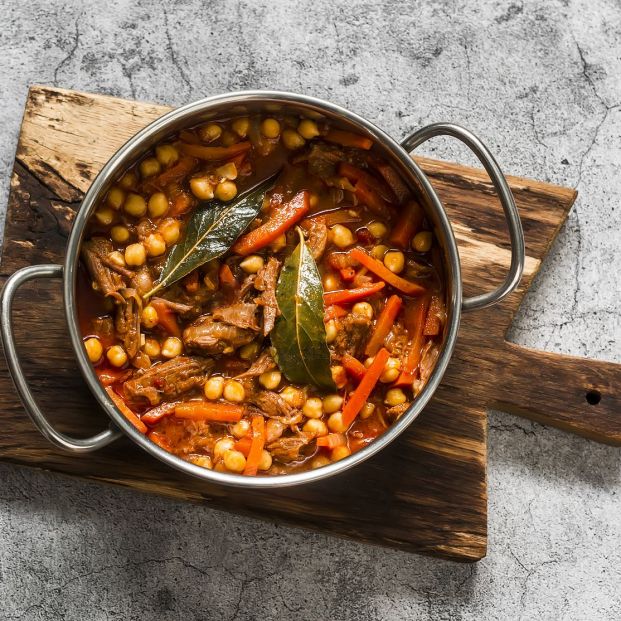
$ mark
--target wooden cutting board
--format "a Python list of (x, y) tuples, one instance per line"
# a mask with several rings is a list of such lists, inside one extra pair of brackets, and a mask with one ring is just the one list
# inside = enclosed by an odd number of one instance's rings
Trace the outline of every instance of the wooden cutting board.
[[(621, 366), (531, 351), (505, 342), (504, 336), (514, 314), (576, 197), (574, 190), (523, 179), (509, 179), (523, 219), (528, 257), (521, 288), (497, 307), (464, 315), (455, 356), (434, 399), (410, 429), (377, 457), (331, 480), (293, 489), (250, 491), (224, 488), (188, 478), (156, 461), (125, 439), (97, 453), (80, 456), (62, 453), (46, 442), (31, 425), (14, 391), (3, 358), (0, 363), (0, 459), (116, 484), (373, 543), (464, 561), (476, 561), (486, 554), (486, 409), (494, 407), (512, 411), (604, 441), (621, 444), (619, 384)], [(166, 107), (43, 87), (30, 89), (13, 171), (1, 268), (2, 282), (19, 267), (39, 263), (62, 262), (67, 236), (82, 195), (104, 163), (137, 130), (167, 111)], [(59, 282), (41, 282), (27, 286), (16, 301), (15, 319), (22, 358), (37, 397), (59, 429), (83, 436), (102, 429), (108, 422), (81, 381), (66, 337)], [(445, 203), (459, 240), (466, 295), (482, 292), (501, 281), (509, 263), (508, 241), (502, 213), (485, 174), (478, 170), (417, 157)]]

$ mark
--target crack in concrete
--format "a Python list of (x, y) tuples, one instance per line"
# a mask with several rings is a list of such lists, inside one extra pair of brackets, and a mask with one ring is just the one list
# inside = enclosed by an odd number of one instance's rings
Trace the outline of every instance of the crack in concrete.
[(487, 428), (499, 431), (521, 431), (524, 435), (533, 436), (537, 436), (536, 432), (532, 429), (527, 429), (523, 427), (516, 423), (504, 424), (506, 423), (500, 423), (496, 424), (489, 422)]
[(188, 90), (188, 95), (190, 95), (192, 91), (192, 86), (188, 76), (178, 60), (173, 44), (170, 30), (169, 15), (165, 5), (162, 5), (162, 9), (164, 16), (165, 33), (167, 41), (166, 49), (169, 53), (172, 64), (176, 68), (180, 75)]
[(80, 13), (76, 18), (74, 26), (75, 31), (71, 48), (63, 59), (56, 66), (53, 73), (53, 81), (54, 85), (58, 86), (58, 74), (62, 68), (70, 62), (74, 56), (78, 48), (80, 36), (81, 35), (79, 27), (80, 21), (83, 17), (83, 13)]

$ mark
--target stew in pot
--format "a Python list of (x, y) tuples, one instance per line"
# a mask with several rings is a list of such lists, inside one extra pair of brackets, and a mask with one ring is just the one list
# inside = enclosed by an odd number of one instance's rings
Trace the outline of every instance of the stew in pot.
[(225, 119), (184, 130), (155, 147), (116, 181), (92, 216), (82, 245), (77, 297), (84, 345), (102, 385), (123, 415), (154, 443), (183, 459), (206, 468), (247, 475), (280, 474), (321, 466), (344, 458), (373, 441), (405, 412), (430, 376), (438, 356), (446, 318), (441, 253), (419, 199), (367, 138), (312, 119), (278, 115)]

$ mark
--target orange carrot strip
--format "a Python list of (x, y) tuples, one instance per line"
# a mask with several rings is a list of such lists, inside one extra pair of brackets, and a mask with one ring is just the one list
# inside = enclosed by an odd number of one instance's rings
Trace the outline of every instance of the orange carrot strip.
[(222, 285), (232, 288), (238, 288), (238, 282), (228, 264), (224, 263), (220, 266), (219, 273), (219, 280)]
[(156, 431), (152, 431), (146, 435), (150, 440), (159, 446), (164, 450), (171, 451), (172, 448), (168, 439), (166, 435), (162, 433)]
[(243, 256), (250, 254), (268, 245), (292, 227), (310, 210), (309, 191), (303, 190), (297, 194), (290, 200), (274, 210), (272, 214), (262, 225), (239, 238), (232, 248), (233, 252)]
[(440, 333), (441, 325), (441, 317), (443, 313), (443, 309), (441, 300), (439, 296), (433, 294), (429, 307), (423, 332), (424, 336), (436, 336)]
[(173, 186), (169, 186), (168, 192), (172, 204), (169, 213), (170, 216), (179, 216), (189, 211), (192, 207), (194, 203), (193, 197), (177, 185)]
[(345, 177), (355, 185), (359, 180), (379, 193), (386, 201), (393, 202), (395, 197), (389, 186), (381, 179), (379, 179), (365, 170), (343, 161), (338, 164), (338, 174)]
[(411, 339), (405, 356), (403, 361), (402, 372), (394, 384), (397, 387), (410, 385), (415, 378), (417, 369), (420, 362), (422, 349), (425, 341), (424, 330), (430, 299), (428, 295), (424, 295), (406, 305), (404, 312), (404, 323)]
[(95, 371), (101, 384), (104, 386), (108, 386), (125, 381), (132, 373), (131, 369), (124, 369), (96, 368)]
[(199, 288), (199, 275), (198, 270), (195, 269), (183, 279), (183, 284), (187, 292), (192, 293), (196, 293)]
[(392, 230), (389, 240), (391, 243), (404, 248), (408, 248), (414, 236), (421, 228), (424, 216), (424, 211), (418, 202), (412, 200), (402, 208), (398, 219)]
[(217, 422), (238, 422), (242, 417), (244, 410), (243, 406), (225, 403), (200, 401), (190, 401), (190, 402), (178, 404), (175, 408), (175, 417), (184, 419), (202, 421), (207, 420)]
[(147, 427), (134, 412), (130, 409), (122, 398), (115, 392), (111, 386), (108, 386), (104, 389), (117, 408), (134, 427), (143, 434), (147, 433), (148, 429)]
[(158, 317), (158, 325), (162, 327), (168, 334), (181, 338), (181, 330), (177, 320), (176, 314), (174, 312), (162, 299), (154, 298), (150, 301), (150, 305), (156, 310)]
[(394, 210), (379, 194), (375, 189), (370, 186), (363, 180), (359, 180), (355, 186), (355, 195), (360, 202), (364, 204), (375, 213), (380, 216), (387, 219), (391, 219), (394, 214)]
[(373, 146), (373, 141), (370, 139), (348, 131), (336, 129), (330, 129), (324, 137), (328, 141), (348, 147), (353, 147), (368, 150)]
[(410, 191), (404, 182), (401, 177), (393, 167), (384, 163), (378, 163), (374, 165), (382, 176), (390, 188), (400, 204), (404, 203), (410, 195)]
[(396, 295), (392, 295), (387, 301), (376, 321), (373, 333), (367, 343), (365, 350), (366, 356), (374, 356), (383, 345), (384, 341), (394, 324), (396, 318), (399, 313), (402, 306), (402, 301), (400, 297)]
[(335, 448), (339, 446), (345, 446), (347, 443), (347, 439), (345, 435), (341, 433), (330, 433), (326, 435), (317, 438), (316, 443), (318, 447), (325, 447), (331, 449)]
[(208, 146), (180, 143), (180, 148), (184, 154), (204, 160), (213, 161), (229, 159), (241, 153), (247, 152), (252, 146), (250, 142), (241, 142), (228, 147)]
[(235, 450), (242, 452), (247, 459), (251, 448), (252, 442), (252, 436), (248, 435), (241, 438), (235, 442), (234, 446)]
[(389, 357), (389, 353), (385, 348), (381, 348), (368, 368), (365, 374), (355, 390), (351, 394), (349, 399), (343, 408), (342, 413), (342, 419), (345, 427), (348, 428), (357, 416), (375, 387)]
[(405, 294), (412, 296), (419, 296), (427, 290), (420, 285), (407, 280), (390, 271), (383, 263), (371, 256), (358, 246), (349, 251), (351, 257), (360, 263), (370, 271), (387, 283)]
[(347, 267), (340, 270), (340, 275), (342, 280), (346, 282), (351, 282), (354, 278), (356, 274), (356, 271), (351, 267)]
[(176, 406), (179, 402), (163, 403), (149, 410), (141, 416), (141, 420), (148, 425), (154, 425), (167, 416), (171, 415), (174, 411)]
[(328, 292), (324, 293), (324, 304), (328, 306), (336, 304), (350, 303), (367, 297), (379, 291), (384, 288), (385, 283), (381, 281), (367, 287), (352, 289), (346, 289)]
[(334, 304), (325, 308), (324, 313), (324, 322), (330, 321), (331, 319), (335, 319), (344, 316), (348, 314), (347, 310), (342, 307), (338, 305)]
[(347, 353), (344, 353), (341, 358), (342, 364), (348, 374), (358, 381), (362, 379), (366, 371), (366, 369), (362, 362), (361, 362), (351, 355)]
[(257, 474), (265, 441), (265, 423), (262, 415), (257, 415), (252, 418), (252, 441), (245, 468), (244, 469), (243, 474), (253, 476)]
[(330, 227), (336, 224), (344, 224), (360, 222), (361, 218), (357, 213), (347, 209), (336, 209), (336, 210), (316, 215), (309, 216), (309, 218)]
[(146, 184), (150, 187), (153, 186), (158, 189), (161, 189), (174, 182), (178, 182), (181, 180), (194, 170), (197, 162), (193, 157), (182, 157), (176, 164), (161, 173), (151, 181)]

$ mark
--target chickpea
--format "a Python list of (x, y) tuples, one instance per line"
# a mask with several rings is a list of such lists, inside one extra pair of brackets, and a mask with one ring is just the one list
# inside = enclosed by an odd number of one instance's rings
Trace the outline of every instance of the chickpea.
[(149, 271), (147, 267), (142, 267), (135, 275), (132, 280), (133, 285), (136, 289), (140, 295), (144, 297), (153, 287), (153, 280)]
[(229, 162), (217, 168), (215, 172), (220, 177), (231, 180), (235, 180), (237, 178), (238, 174), (237, 168), (234, 162)]
[(256, 357), (260, 348), (259, 342), (254, 341), (243, 346), (239, 350), (239, 357), (243, 360), (250, 360)]
[(159, 343), (156, 339), (152, 338), (147, 338), (143, 347), (144, 353), (151, 358), (155, 358), (159, 357), (161, 352), (161, 348)]
[(317, 437), (327, 435), (328, 431), (326, 424), (322, 420), (310, 418), (303, 426), (303, 431), (313, 435), (313, 437)]
[(112, 240), (117, 243), (122, 244), (128, 241), (130, 234), (129, 230), (125, 226), (121, 225), (117, 225), (112, 227), (110, 232)]
[(292, 386), (287, 386), (278, 394), (290, 405), (296, 408), (300, 408), (304, 405), (305, 401), (305, 395), (303, 391), (299, 389)]
[(329, 344), (335, 341), (337, 336), (338, 332), (335, 320), (332, 319), (327, 322), (325, 326), (326, 332), (326, 342)]
[(264, 260), (261, 256), (257, 255), (251, 255), (241, 261), (240, 266), (246, 273), (251, 274), (255, 274), (261, 270), (264, 266)]
[(236, 438), (241, 438), (245, 436), (249, 433), (251, 425), (247, 419), (242, 419), (233, 425), (231, 430), (233, 434)]
[(222, 132), (221, 138), (221, 142), (223, 146), (227, 147), (237, 143), (239, 139), (238, 135), (231, 131), (226, 130)]
[(241, 403), (245, 398), (245, 390), (242, 384), (235, 380), (226, 380), (224, 384), (223, 397), (228, 401), (235, 403)]
[(359, 415), (361, 419), (366, 419), (370, 417), (373, 413), (374, 413), (376, 405), (370, 402), (366, 402), (362, 408)]
[(125, 249), (125, 261), (127, 265), (132, 266), (139, 266), (144, 264), (146, 260), (146, 251), (144, 246), (140, 243), (129, 244)]
[(215, 191), (215, 197), (220, 200), (226, 202), (232, 200), (237, 194), (237, 187), (235, 183), (231, 181), (222, 181), (216, 186)]
[(415, 235), (412, 241), (412, 247), (415, 251), (423, 253), (424, 252), (428, 252), (431, 248), (433, 240), (433, 234), (429, 231), (421, 231)]
[(373, 319), (374, 314), (373, 307), (367, 302), (358, 302), (352, 307), (352, 311), (354, 315), (364, 316), (369, 319)]
[(259, 376), (259, 382), (262, 386), (268, 390), (275, 390), (279, 385), (281, 381), (282, 377), (281, 372), (276, 370), (271, 371), (267, 371), (263, 373)]
[(273, 252), (277, 252), (284, 248), (287, 244), (287, 239), (285, 234), (283, 233), (270, 244), (270, 247)]
[(151, 233), (144, 242), (148, 255), (153, 257), (161, 255), (165, 253), (166, 249), (166, 244), (161, 234), (157, 233)]
[(119, 186), (115, 186), (108, 191), (107, 199), (107, 203), (111, 208), (115, 210), (119, 210), (122, 206), (125, 199), (125, 192)]
[(189, 182), (190, 188), (195, 197), (201, 200), (211, 200), (214, 196), (214, 188), (208, 177), (193, 177)]
[(336, 275), (328, 271), (323, 278), (323, 287), (325, 291), (332, 291), (336, 290), (340, 288), (340, 283)]
[(402, 272), (405, 266), (405, 257), (402, 251), (390, 251), (385, 254), (383, 262), (386, 267), (392, 272), (396, 274)]
[(343, 420), (343, 416), (341, 411), (337, 411), (330, 415), (327, 422), (327, 425), (330, 431), (337, 433), (344, 433), (347, 429)]
[(386, 245), (378, 245), (373, 247), (371, 251), (371, 255), (375, 258), (379, 260), (383, 260), (385, 255), (389, 249)]
[(350, 449), (346, 446), (339, 446), (332, 449), (330, 457), (331, 461), (335, 462), (348, 457), (351, 453)]
[(222, 133), (222, 129), (219, 124), (213, 123), (209, 123), (208, 125), (200, 127), (198, 130), (199, 137), (205, 142), (211, 142), (218, 139)]
[(229, 450), (224, 453), (223, 458), (224, 464), (228, 470), (238, 473), (242, 473), (246, 465), (246, 459), (244, 455), (240, 451), (234, 450)]
[(97, 337), (92, 337), (85, 340), (84, 344), (89, 360), (93, 363), (97, 363), (101, 358), (103, 354), (103, 347), (100, 341)]
[(307, 140), (311, 140), (319, 135), (319, 130), (317, 125), (315, 121), (308, 119), (302, 119), (297, 128), (298, 132), (303, 138)]
[(344, 401), (343, 397), (337, 394), (331, 394), (324, 397), (323, 402), (323, 408), (326, 413), (331, 414), (338, 411), (342, 406)]
[(208, 469), (213, 469), (213, 465), (211, 457), (203, 455), (190, 456), (189, 460), (194, 464), (201, 467)]
[(233, 438), (225, 436), (216, 441), (214, 445), (213, 454), (215, 459), (222, 458), (225, 452), (234, 448), (235, 443)]
[(386, 225), (381, 222), (377, 221), (369, 224), (367, 227), (369, 231), (373, 236), (373, 237), (377, 239), (381, 239), (385, 237), (388, 231)]
[(222, 376), (211, 376), (206, 382), (204, 386), (204, 393), (207, 399), (213, 400), (217, 400), (221, 398), (223, 393), (224, 385), (225, 381)]
[(166, 358), (170, 359), (174, 358), (178, 356), (182, 353), (183, 349), (183, 343), (179, 338), (175, 337), (169, 337), (165, 339), (165, 340), (161, 348), (161, 355)]
[(95, 217), (99, 223), (105, 226), (109, 226), (114, 219), (115, 212), (111, 208), (105, 207), (100, 207), (95, 213)]
[(263, 449), (262, 451), (258, 468), (263, 471), (267, 470), (271, 467), (272, 463), (272, 456), (267, 450)]
[(331, 367), (331, 372), (333, 380), (338, 388), (342, 388), (347, 383), (347, 378), (345, 370), (343, 366), (339, 365), (335, 365)]
[(159, 322), (159, 318), (156, 309), (152, 305), (148, 305), (143, 308), (141, 315), (141, 322), (144, 327), (148, 329), (154, 328)]
[(387, 391), (385, 396), (384, 403), (390, 406), (400, 405), (406, 402), (407, 400), (405, 393), (399, 388), (392, 388)]
[(340, 248), (345, 248), (354, 244), (355, 240), (353, 234), (350, 229), (340, 224), (335, 224), (330, 230), (330, 238), (333, 244)]
[(311, 419), (318, 419), (322, 417), (323, 413), (323, 404), (321, 399), (317, 397), (312, 397), (307, 399), (302, 409), (304, 415)]
[(148, 205), (148, 211), (151, 218), (158, 218), (163, 216), (168, 211), (169, 207), (169, 202), (167, 196), (162, 192), (156, 192), (149, 198)]
[(305, 142), (304, 138), (296, 131), (292, 129), (286, 128), (282, 133), (282, 141), (285, 147), (289, 150), (295, 150), (300, 148), (304, 146)]
[(315, 469), (326, 466), (330, 463), (330, 459), (324, 455), (318, 455), (312, 459), (311, 464), (311, 469)]
[(309, 199), (309, 203), (310, 207), (314, 209), (319, 203), (319, 197), (315, 192), (311, 193)]
[(119, 251), (114, 251), (109, 253), (107, 257), (113, 264), (119, 267), (124, 267), (126, 264), (123, 254)]
[(274, 139), (279, 137), (281, 128), (279, 123), (276, 119), (270, 118), (266, 118), (261, 124), (261, 133), (267, 138)]
[(250, 122), (248, 117), (241, 117), (234, 120), (231, 124), (232, 129), (238, 136), (243, 138), (247, 136), (249, 130)]
[(124, 210), (130, 215), (137, 218), (144, 216), (147, 210), (147, 206), (146, 202), (143, 197), (137, 194), (133, 193), (129, 193), (125, 201), (124, 206)]
[(379, 378), (381, 383), (391, 383), (397, 379), (400, 373), (401, 361), (397, 358), (389, 357), (385, 365), (382, 373)]
[(159, 161), (155, 157), (151, 157), (143, 160), (139, 165), (139, 169), (142, 177), (145, 178), (157, 175), (161, 170), (161, 166)]
[(111, 365), (115, 367), (121, 367), (126, 364), (128, 358), (126, 353), (124, 349), (119, 345), (114, 345), (109, 348), (106, 353), (106, 356)]
[(125, 190), (129, 190), (135, 187), (137, 183), (137, 179), (136, 175), (134, 171), (129, 171), (123, 175), (119, 182), (119, 186)]
[(177, 162), (179, 158), (179, 152), (174, 146), (167, 144), (162, 145), (158, 145), (155, 149), (156, 156), (157, 160), (162, 166), (167, 167)]
[(158, 227), (159, 232), (168, 246), (174, 245), (179, 239), (180, 235), (180, 224), (176, 219), (172, 218), (167, 218), (160, 223)]

